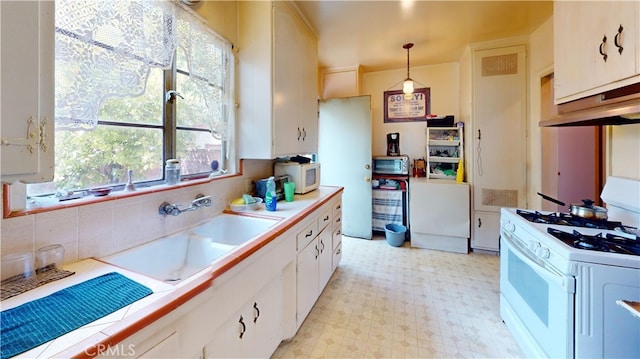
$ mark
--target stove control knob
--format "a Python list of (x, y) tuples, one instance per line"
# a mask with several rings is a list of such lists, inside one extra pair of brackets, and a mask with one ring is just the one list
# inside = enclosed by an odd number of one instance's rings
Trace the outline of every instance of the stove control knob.
[(515, 226), (513, 223), (509, 222), (505, 224), (505, 229), (508, 229), (506, 230), (512, 233), (515, 232), (516, 227)]
[(541, 246), (541, 244), (539, 242), (531, 240), (529, 244), (529, 248), (532, 252), (537, 253), (537, 251)]
[(543, 259), (549, 259), (550, 257), (550, 251), (549, 249), (545, 247), (538, 248), (537, 255)]

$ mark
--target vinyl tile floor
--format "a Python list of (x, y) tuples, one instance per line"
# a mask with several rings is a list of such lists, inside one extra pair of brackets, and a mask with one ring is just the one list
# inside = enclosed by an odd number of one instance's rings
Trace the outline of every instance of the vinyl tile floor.
[(499, 256), (479, 253), (461, 254), (432, 250), (411, 248), (408, 241), (401, 247), (393, 247), (387, 244), (384, 236), (374, 236), (373, 241), (343, 236), (343, 252), (341, 262), (314, 307), (294, 338), (281, 344), (272, 357), (277, 358), (519, 358), (524, 357), (499, 315)]

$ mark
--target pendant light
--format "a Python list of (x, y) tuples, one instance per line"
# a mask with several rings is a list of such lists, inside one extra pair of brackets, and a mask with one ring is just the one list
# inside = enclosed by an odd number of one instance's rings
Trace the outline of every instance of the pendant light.
[(415, 45), (412, 43), (407, 43), (403, 45), (403, 48), (407, 50), (407, 78), (404, 80), (403, 85), (403, 92), (405, 95), (405, 99), (409, 99), (411, 98), (414, 91), (414, 81), (410, 78), (409, 69), (409, 50)]

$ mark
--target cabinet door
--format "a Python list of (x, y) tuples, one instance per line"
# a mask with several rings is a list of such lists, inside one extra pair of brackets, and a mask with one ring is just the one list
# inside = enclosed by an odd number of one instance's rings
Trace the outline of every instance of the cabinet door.
[(317, 239), (311, 242), (301, 251), (297, 254), (297, 326), (300, 326), (312, 308), (318, 296), (318, 258), (320, 253)]
[(241, 311), (234, 315), (215, 331), (215, 338), (205, 346), (205, 352), (206, 358), (257, 358), (268, 357), (274, 352), (281, 340), (282, 336), (282, 276), (278, 274), (278, 277), (268, 283), (250, 300), (243, 305)]
[(328, 282), (333, 272), (332, 261), (333, 252), (332, 243), (332, 232), (330, 228), (325, 228), (320, 234), (318, 238), (319, 255), (318, 262), (318, 294), (321, 293)]
[(275, 155), (291, 155), (295, 154), (317, 152), (318, 140), (317, 128), (318, 124), (317, 49), (317, 41), (300, 18), (286, 2), (275, 2), (274, 9), (274, 116), (273, 120), (275, 141), (274, 140)]
[[(162, 339), (156, 344), (148, 350), (139, 356), (137, 358), (176, 358), (181, 355), (180, 350), (180, 344), (178, 336), (176, 332), (172, 332), (169, 336)], [(131, 350), (135, 353), (134, 346), (128, 349)], [(127, 356), (124, 352), (123, 358)]]
[(301, 45), (298, 22), (289, 5), (284, 2), (275, 2), (273, 9), (274, 29), (273, 52), (274, 61), (273, 68), (273, 79), (274, 83), (273, 90), (273, 111), (274, 117), (272, 123), (274, 127), (274, 139), (273, 143), (275, 155), (283, 155), (295, 152), (298, 146), (298, 139), (302, 137), (302, 129), (299, 123), (300, 87), (302, 65), (298, 56)]
[[(555, 1), (554, 6), (554, 49), (555, 93), (556, 103), (565, 102), (636, 82), (631, 78), (640, 74), (638, 55), (639, 28), (640, 14), (640, 7), (636, 1), (617, 1), (577, 2)], [(616, 41), (623, 47), (623, 51), (619, 53)], [(600, 53), (600, 49), (607, 54), (606, 61)], [(618, 36), (619, 26), (622, 26), (622, 33)]]
[(500, 213), (484, 212), (476, 211), (474, 213), (473, 232), (471, 242), (471, 247), (475, 249), (480, 249), (484, 250), (497, 251), (499, 250), (500, 222)]
[(251, 304), (251, 321), (249, 324), (249, 330), (253, 331), (252, 342), (244, 345), (243, 356), (250, 358), (262, 358), (271, 356), (281, 341), (282, 336), (283, 296), (282, 276), (281, 275), (266, 285), (255, 298)]
[(300, 124), (303, 129), (303, 137), (298, 142), (299, 153), (318, 153), (318, 78), (317, 41), (304, 24), (301, 24), (301, 30), (299, 34), (301, 38), (300, 44), (301, 48), (297, 56), (301, 67), (300, 81), (299, 118)]
[(53, 179), (54, 167), (54, 132), (54, 1), (1, 1), (0, 41), (2, 45), (0, 71), (2, 100), (0, 116), (2, 120), (0, 133), (2, 137), (1, 178), (3, 182), (22, 181), (28, 183), (49, 181)]

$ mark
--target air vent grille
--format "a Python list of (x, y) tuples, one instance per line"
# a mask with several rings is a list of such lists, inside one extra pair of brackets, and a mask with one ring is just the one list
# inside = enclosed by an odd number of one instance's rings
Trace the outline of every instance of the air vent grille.
[(518, 190), (511, 190), (489, 189), (484, 188), (480, 191), (482, 196), (481, 201), (482, 205), (490, 206), (503, 207), (518, 207)]
[(482, 59), (482, 77), (492, 76), (496, 76), (517, 74), (518, 70), (518, 58), (516, 53), (512, 54), (508, 54), (496, 56), (484, 57)]

